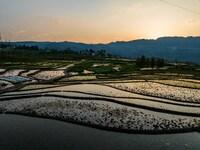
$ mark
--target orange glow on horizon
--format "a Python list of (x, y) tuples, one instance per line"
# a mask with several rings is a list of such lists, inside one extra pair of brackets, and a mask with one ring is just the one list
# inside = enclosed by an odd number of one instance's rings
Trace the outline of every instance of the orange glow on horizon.
[[(4, 40), (19, 41), (53, 41), (57, 42), (66, 41), (86, 43), (106, 43), (118, 41), (127, 41), (139, 39), (155, 39), (166, 36), (200, 36), (200, 15), (167, 4), (160, 1), (153, 1), (141, 0), (135, 1), (125, 0), (121, 1), (117, 0), (94, 0), (96, 1), (87, 0), (83, 1), (79, 0), (74, 1), (68, 0), (48, 1), (30, 0), (20, 0), (17, 2), (13, 2), (13, 0), (2, 0), (0, 3), (0, 12), (1, 22), (0, 31), (2, 34)], [(178, 4), (191, 10), (198, 11), (200, 7), (200, 2), (196, 1), (196, 2), (178, 0), (174, 0), (173, 3)]]

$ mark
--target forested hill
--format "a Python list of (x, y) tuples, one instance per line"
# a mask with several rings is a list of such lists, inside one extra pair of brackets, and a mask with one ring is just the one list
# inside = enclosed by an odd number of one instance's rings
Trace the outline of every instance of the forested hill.
[(30, 46), (37, 45), (39, 48), (44, 49), (54, 49), (61, 50), (70, 49), (79, 51), (80, 50), (90, 49), (97, 50), (106, 50), (108, 53), (124, 57), (133, 57), (135, 58), (144, 55), (148, 57), (157, 57), (166, 59), (171, 60), (176, 60), (190, 62), (200, 63), (200, 37), (163, 37), (155, 40), (148, 40), (144, 39), (140, 40), (126, 41), (127, 42), (122, 41), (114, 42), (106, 44), (88, 44), (72, 42), (12, 42), (13, 45), (25, 45)]

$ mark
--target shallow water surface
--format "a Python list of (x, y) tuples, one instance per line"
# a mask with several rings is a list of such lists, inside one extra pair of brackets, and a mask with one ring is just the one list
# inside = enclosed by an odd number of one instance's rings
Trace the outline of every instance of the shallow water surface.
[(0, 150), (46, 150), (44, 149), (53, 150), (91, 150), (89, 149), (96, 150), (147, 150), (145, 149), (152, 150), (187, 150), (185, 149), (199, 150), (200, 144), (200, 133), (168, 134), (170, 135), (151, 135), (129, 134), (106, 131), (96, 129), (87, 127), (64, 122), (46, 119), (37, 118), (29, 117), (14, 115), (0, 115)]

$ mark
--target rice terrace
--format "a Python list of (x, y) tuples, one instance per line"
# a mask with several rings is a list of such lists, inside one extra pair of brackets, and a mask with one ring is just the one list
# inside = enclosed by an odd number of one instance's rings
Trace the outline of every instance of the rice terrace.
[(0, 150), (200, 150), (200, 19), (200, 0), (85, 0), (0, 0)]
[[(156, 66), (153, 68), (149, 67), (141, 68), (137, 66), (138, 60), (130, 59), (124, 59), (101, 56), (93, 56), (78, 54), (70, 54), (70, 61), (66, 55), (70, 52), (63, 52), (60, 56), (60, 52), (55, 53), (47, 52), (41, 62), (34, 63), (34, 59), (32, 63), (24, 61), (17, 62), (13, 59), (9, 64), (4, 62), (5, 57), (2, 57), (0, 74), (1, 92), (0, 112), (4, 114), (17, 114), (31, 116), (48, 118), (70, 122), (101, 129), (110, 130), (121, 132), (150, 134), (173, 133), (199, 131), (200, 123), (200, 97), (199, 66), (167, 63), (159, 68)], [(18, 60), (20, 55), (20, 50), (11, 50), (11, 56)], [(48, 60), (51, 55), (59, 59)], [(41, 53), (42, 51), (34, 51), (31, 53)], [(76, 60), (75, 56), (81, 57)]]

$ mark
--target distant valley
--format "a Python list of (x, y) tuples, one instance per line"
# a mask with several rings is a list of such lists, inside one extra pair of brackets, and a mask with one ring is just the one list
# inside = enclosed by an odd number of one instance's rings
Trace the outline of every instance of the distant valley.
[(77, 51), (88, 49), (99, 50), (106, 50), (107, 52), (108, 53), (122, 57), (136, 58), (142, 55), (144, 55), (148, 57), (156, 57), (163, 58), (167, 60), (170, 60), (175, 61), (175, 60), (187, 62), (191, 62), (200, 64), (200, 58), (199, 60), (200, 52), (200, 37), (164, 37), (154, 40), (147, 40), (145, 39), (129, 41), (121, 41), (113, 42), (106, 44), (90, 44), (71, 42), (34, 42), (30, 41), (20, 42), (12, 42), (13, 45), (22, 45), (33, 46), (37, 45), (39, 48), (44, 49), (53, 49), (62, 50), (69, 49)]

